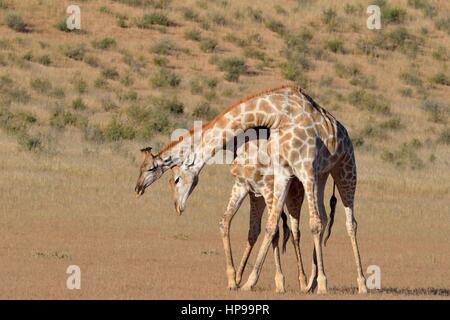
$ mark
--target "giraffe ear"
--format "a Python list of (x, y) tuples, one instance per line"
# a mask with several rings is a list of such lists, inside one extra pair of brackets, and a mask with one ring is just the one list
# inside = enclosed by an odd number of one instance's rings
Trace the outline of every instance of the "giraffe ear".
[(187, 168), (192, 166), (195, 162), (196, 157), (195, 153), (189, 153), (186, 158), (184, 162), (183, 161), (183, 166)]

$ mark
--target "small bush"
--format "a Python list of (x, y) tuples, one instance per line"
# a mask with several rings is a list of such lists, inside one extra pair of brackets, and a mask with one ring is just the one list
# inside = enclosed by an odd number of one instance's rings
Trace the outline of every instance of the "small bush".
[(54, 112), (53, 113), (50, 118), (50, 125), (59, 129), (62, 129), (66, 127), (64, 126), (70, 125), (74, 126), (83, 127), (87, 124), (87, 120), (84, 118), (71, 113), (72, 112), (61, 110), (63, 109), (59, 109)]
[(271, 19), (267, 21), (266, 20), (265, 25), (266, 27), (273, 32), (274, 32), (281, 36), (284, 36), (286, 32), (286, 29), (283, 23), (274, 19)]
[(442, 46), (439, 46), (433, 53), (433, 58), (439, 61), (443, 61), (444, 62), (448, 60), (449, 59), (449, 55), (446, 48)]
[(438, 140), (439, 143), (444, 143), (442, 144), (450, 145), (450, 128), (445, 128), (440, 134)]
[(87, 82), (80, 78), (79, 80), (78, 78), (74, 80), (73, 84), (75, 89), (79, 94), (83, 94), (87, 92), (87, 88), (88, 86)]
[(100, 64), (99, 60), (96, 57), (92, 56), (86, 56), (83, 60), (84, 62), (92, 67), (98, 67)]
[(165, 38), (166, 39), (162, 39), (158, 42), (153, 45), (151, 49), (151, 52), (156, 54), (165, 55), (169, 55), (176, 51), (176, 46), (170, 40)]
[(329, 25), (335, 22), (335, 21), (337, 17), (337, 12), (332, 8), (326, 8), (322, 13), (322, 22), (325, 24)]
[(437, 15), (437, 10), (435, 6), (431, 5), (428, 1), (429, 0), (408, 0), (408, 5), (413, 7), (413, 8), (421, 10), (423, 12), (424, 16), (432, 18), (433, 17), (436, 15)]
[(216, 25), (220, 26), (224, 26), (228, 24), (228, 22), (224, 16), (220, 13), (217, 12), (210, 15), (210, 17), (211, 21)]
[(413, 70), (409, 71), (403, 72), (400, 74), (400, 78), (405, 84), (412, 85), (419, 87), (421, 87), (423, 83), (420, 77), (420, 76), (416, 70)]
[(136, 136), (136, 130), (132, 127), (124, 124), (118, 121), (118, 119), (114, 118), (109, 123), (106, 127), (104, 131), (104, 135), (106, 139), (110, 141), (131, 140), (135, 138)]
[(404, 9), (396, 7), (389, 7), (387, 6), (382, 9), (382, 19), (387, 23), (402, 23), (404, 20), (406, 16), (406, 12)]
[(186, 30), (184, 34), (185, 39), (195, 41), (200, 41), (201, 39), (201, 31), (196, 28), (192, 28), (187, 30)]
[(445, 123), (446, 121), (448, 110), (450, 110), (449, 106), (437, 101), (431, 100), (424, 100), (421, 105), (421, 107), (424, 111), (428, 113), (429, 117), (429, 120), (435, 123)]
[(95, 143), (103, 143), (105, 140), (105, 136), (103, 132), (99, 126), (95, 125), (87, 125), (83, 130), (85, 140)]
[(202, 102), (196, 106), (192, 114), (194, 118), (210, 120), (211, 119), (217, 114), (217, 111), (212, 108), (209, 103), (205, 102)]
[(395, 118), (390, 119), (381, 123), (380, 126), (383, 129), (394, 130), (398, 130), (402, 128), (402, 126), (401, 121), (399, 117), (395, 117)]
[(366, 91), (362, 89), (351, 92), (348, 97), (348, 99), (351, 104), (357, 107), (360, 107), (369, 111), (378, 113), (389, 114), (390, 110), (389, 102), (381, 95), (377, 96)]
[(136, 25), (138, 28), (147, 29), (153, 26), (154, 25), (166, 26), (170, 26), (174, 25), (165, 14), (161, 13), (155, 13), (157, 12), (154, 13), (146, 14), (141, 18), (136, 21)]
[(109, 68), (106, 68), (102, 70), (102, 76), (107, 79), (117, 80), (119, 78), (119, 74), (117, 70), (113, 67)]
[(358, 76), (361, 74), (360, 67), (355, 64), (345, 65), (340, 63), (336, 63), (334, 66), (337, 75), (341, 78), (348, 78)]
[(88, 108), (87, 107), (87, 106), (82, 99), (82, 98), (79, 97), (72, 101), (71, 108), (78, 111), (82, 111)]
[(236, 82), (239, 80), (239, 77), (247, 72), (247, 67), (245, 59), (237, 57), (230, 57), (228, 58), (224, 58), (223, 60), (219, 61), (218, 65), (220, 70), (226, 73), (225, 75), (225, 79), (229, 81)]
[(176, 87), (180, 84), (181, 80), (181, 78), (175, 73), (167, 68), (163, 67), (161, 67), (156, 74), (153, 75), (150, 80), (153, 87)]
[(187, 8), (183, 9), (183, 15), (186, 20), (193, 21), (198, 21), (199, 19), (199, 15), (195, 11), (190, 8)]
[(154, 65), (162, 67), (166, 67), (169, 63), (169, 61), (168, 59), (164, 57), (157, 56), (153, 58), (153, 61)]
[(117, 44), (116, 40), (113, 38), (109, 37), (105, 37), (105, 38), (93, 42), (93, 47), (95, 48), (104, 50), (112, 48), (116, 46)]
[(326, 43), (325, 48), (335, 53), (345, 53), (345, 50), (343, 40), (338, 38), (333, 38), (335, 39), (329, 39)]
[(42, 94), (46, 94), (50, 92), (52, 88), (52, 86), (51, 82), (47, 79), (43, 79), (35, 78), (37, 79), (32, 79), (30, 82), (30, 86), (36, 91)]
[(442, 72), (439, 72), (433, 76), (431, 80), (433, 83), (446, 86), (450, 86), (450, 81), (446, 74)]
[(66, 46), (63, 50), (64, 55), (71, 59), (79, 61), (83, 60), (84, 57), (86, 52), (85, 46), (81, 44), (79, 45), (72, 45)]
[(43, 65), (47, 66), (51, 64), (51, 58), (47, 55), (43, 55), (38, 58), (37, 57), (37, 62)]
[(183, 114), (184, 112), (184, 104), (175, 97), (167, 99), (163, 98), (154, 99), (153, 103), (157, 109), (158, 110), (168, 111), (169, 112), (173, 114)]
[(435, 22), (435, 25), (438, 30), (444, 31), (447, 32), (450, 36), (450, 16), (442, 18), (441, 18)]
[(27, 133), (23, 133), (19, 135), (18, 140), (19, 145), (29, 151), (37, 151), (42, 149), (43, 145), (41, 140), (39, 137), (31, 136), (31, 135)]
[(205, 38), (201, 40), (199, 45), (201, 50), (204, 52), (209, 53), (214, 52), (218, 44), (219, 43), (215, 40), (210, 38)]
[(10, 28), (17, 32), (27, 32), (27, 26), (23, 20), (21, 16), (14, 14), (10, 14), (6, 16), (5, 21), (6, 25)]

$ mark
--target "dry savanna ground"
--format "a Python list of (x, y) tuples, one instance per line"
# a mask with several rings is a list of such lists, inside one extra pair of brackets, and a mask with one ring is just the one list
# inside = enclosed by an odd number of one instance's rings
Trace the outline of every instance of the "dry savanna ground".
[[(82, 31), (67, 31), (64, 24), (67, 1), (46, 0), (0, 1), (0, 298), (67, 299), (117, 298), (128, 299), (179, 298), (248, 299), (346, 299), (357, 298), (384, 299), (448, 299), (450, 292), (450, 219), (450, 69), (450, 4), (443, 0), (330, 1), (320, 0), (274, 1), (80, 0)], [(331, 294), (324, 296), (299, 294), (294, 255), (290, 243), (282, 260), (288, 292), (282, 295), (274, 293), (273, 255), (269, 254), (255, 292), (226, 291), (225, 263), (218, 226), (233, 182), (226, 166), (207, 166), (183, 216), (175, 216), (166, 177), (155, 183), (139, 200), (134, 198), (133, 190), (140, 160), (139, 148), (150, 144), (157, 149), (166, 143), (173, 128), (191, 127), (194, 119), (207, 120), (238, 98), (287, 82), (300, 84), (320, 104), (333, 113), (348, 129), (355, 145), (358, 168), (356, 211), (363, 264), (380, 266), (382, 290), (361, 297), (356, 294), (356, 272), (344, 221), (342, 205), (338, 202), (334, 231), (325, 250), (325, 265)], [(248, 203), (244, 204), (233, 223), (232, 238), (235, 261), (243, 253), (248, 227)], [(302, 246), (307, 272), (310, 268), (312, 241), (308, 226), (308, 213), (304, 205), (302, 220)], [(382, 30), (366, 29), (367, 4), (378, 4), (382, 12)], [(66, 289), (66, 267), (77, 264), (82, 271), (81, 290)]]

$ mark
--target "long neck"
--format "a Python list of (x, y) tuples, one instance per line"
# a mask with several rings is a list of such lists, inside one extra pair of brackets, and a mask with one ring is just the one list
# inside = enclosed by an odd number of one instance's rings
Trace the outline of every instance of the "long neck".
[(218, 152), (224, 149), (227, 144), (235, 137), (243, 133), (247, 135), (249, 130), (263, 127), (269, 129), (273, 129), (278, 128), (283, 121), (285, 117), (272, 102), (265, 97), (260, 97), (240, 104), (220, 115), (209, 124), (204, 127), (203, 130), (200, 143), (194, 145), (194, 150), (196, 161), (194, 170), (200, 172), (206, 163)]

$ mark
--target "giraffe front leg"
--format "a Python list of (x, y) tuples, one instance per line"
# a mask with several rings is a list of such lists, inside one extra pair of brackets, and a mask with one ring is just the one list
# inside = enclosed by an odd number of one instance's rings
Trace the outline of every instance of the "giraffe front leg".
[(269, 215), (266, 223), (265, 236), (260, 248), (255, 264), (251, 273), (246, 283), (242, 288), (242, 290), (248, 291), (253, 289), (256, 284), (258, 279), (265, 259), (270, 245), (271, 244), (276, 232), (276, 228), (278, 227), (278, 222), (283, 208), (286, 195), (289, 184), (289, 177), (275, 175), (276, 179), (274, 183), (274, 193), (273, 202), (269, 212)]
[[(305, 191), (307, 197), (310, 214), (310, 228), (313, 235), (314, 245), (313, 269), (308, 286), (308, 290), (312, 290), (316, 278), (317, 283), (317, 294), (323, 294), (327, 293), (327, 280), (324, 269), (322, 249), (322, 242), (324, 227), (327, 223), (327, 219), (323, 202), (323, 194), (327, 176), (326, 174), (325, 176), (317, 177), (313, 179), (309, 180), (304, 183)], [(314, 258), (316, 258), (316, 269), (314, 267)], [(314, 273), (317, 269), (317, 274)]]
[(300, 242), (301, 234), (299, 225), (300, 221), (301, 207), (303, 202), (304, 196), (304, 190), (302, 185), (299, 180), (295, 177), (290, 185), (288, 194), (286, 198), (286, 204), (290, 217), (290, 223), (291, 227), (292, 239), (293, 244), (297, 262), (298, 273), (298, 277), (299, 285), (301, 292), (307, 292), (308, 290), (307, 280), (304, 269), (303, 265)]
[(276, 292), (279, 293), (284, 293), (286, 292), (285, 287), (285, 279), (282, 271), (281, 264), (279, 248), (279, 229), (277, 225), (276, 229), (275, 234), (272, 241), (273, 250), (275, 265), (275, 269), (276, 271), (275, 276), (275, 280)]
[(233, 260), (230, 240), (229, 231), (232, 219), (239, 208), (243, 200), (247, 194), (247, 189), (243, 185), (239, 183), (235, 183), (233, 187), (231, 196), (226, 210), (220, 223), (220, 227), (224, 249), (225, 256), (226, 262), (226, 271), (228, 284), (227, 287), (230, 290), (237, 290), (236, 273)]

